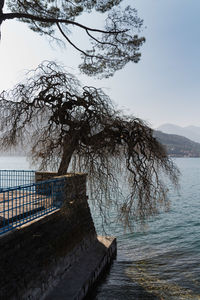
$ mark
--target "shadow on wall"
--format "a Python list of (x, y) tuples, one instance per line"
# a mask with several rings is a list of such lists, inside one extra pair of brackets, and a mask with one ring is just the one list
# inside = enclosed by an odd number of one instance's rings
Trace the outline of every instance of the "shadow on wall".
[[(87, 291), (93, 284), (99, 276), (106, 264), (110, 263), (112, 258), (116, 252), (116, 243), (115, 239), (109, 240), (97, 237), (87, 200), (86, 189), (86, 174), (68, 174), (63, 177), (65, 181), (65, 194), (63, 206), (55, 211), (45, 216), (28, 223), (0, 237), (0, 263), (1, 267), (0, 278), (0, 299), (45, 299), (46, 295), (66, 276), (76, 267), (84, 261), (83, 257), (88, 256), (91, 262), (92, 252), (94, 259), (94, 268), (90, 273), (89, 277), (83, 274), (85, 281), (81, 283), (80, 296), (85, 296)], [(55, 177), (56, 173), (42, 172), (36, 172), (36, 181), (46, 180)]]

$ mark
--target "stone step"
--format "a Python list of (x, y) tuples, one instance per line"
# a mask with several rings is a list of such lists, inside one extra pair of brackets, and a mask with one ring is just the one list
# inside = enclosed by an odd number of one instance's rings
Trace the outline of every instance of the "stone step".
[(103, 272), (111, 263), (113, 259), (116, 255), (117, 248), (116, 243), (116, 238), (112, 237), (97, 236), (97, 242), (81, 255), (78, 260), (66, 273), (60, 281), (42, 300), (80, 300), (85, 298), (87, 294), (96, 282)]

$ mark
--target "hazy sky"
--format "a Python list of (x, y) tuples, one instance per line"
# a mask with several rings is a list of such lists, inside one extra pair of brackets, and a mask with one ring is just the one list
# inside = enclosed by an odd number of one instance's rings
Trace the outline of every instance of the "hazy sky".
[[(27, 25), (16, 21), (6, 21), (2, 26), (2, 38), (0, 44), (0, 91), (9, 88), (21, 78), (25, 70), (35, 67), (44, 60), (56, 60), (63, 63), (68, 68), (68, 71), (78, 76), (85, 85), (94, 85), (98, 87), (104, 87), (106, 91), (117, 104), (119, 108), (124, 108), (126, 112), (133, 114), (144, 119), (154, 127), (156, 127), (164, 123), (172, 123), (183, 126), (192, 125), (200, 126), (200, 5), (200, 0), (130, 0), (126, 2), (132, 5), (138, 9), (138, 15), (144, 19), (144, 24), (146, 27), (142, 33), (146, 38), (146, 44), (141, 48), (142, 56), (141, 61), (137, 64), (130, 64), (122, 70), (117, 72), (113, 78), (105, 80), (95, 80), (79, 74), (78, 66), (79, 60), (79, 54), (74, 53), (73, 49), (67, 45), (65, 49), (59, 48), (56, 44), (50, 45), (46, 38), (32, 32), (28, 29)], [(84, 22), (84, 15), (81, 20)]]

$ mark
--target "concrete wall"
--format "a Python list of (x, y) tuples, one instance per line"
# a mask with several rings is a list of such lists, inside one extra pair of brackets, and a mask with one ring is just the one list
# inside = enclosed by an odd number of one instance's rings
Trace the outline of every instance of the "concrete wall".
[[(79, 259), (81, 254), (95, 244), (97, 239), (96, 233), (88, 205), (86, 193), (86, 175), (82, 174), (70, 175), (65, 175), (65, 188), (66, 194), (64, 206), (56, 211), (46, 216), (25, 225), (20, 228), (1, 236), (0, 239), (0, 299), (41, 299), (47, 291), (56, 285), (63, 276)], [(53, 174), (47, 173), (36, 173), (36, 181), (45, 180), (57, 174)]]

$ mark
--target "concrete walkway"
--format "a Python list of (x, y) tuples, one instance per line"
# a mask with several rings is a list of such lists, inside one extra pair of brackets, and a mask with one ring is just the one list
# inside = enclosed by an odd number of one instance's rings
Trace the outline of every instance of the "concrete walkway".
[(86, 296), (88, 291), (89, 291), (100, 276), (106, 266), (107, 267), (111, 262), (116, 255), (116, 238), (110, 237), (106, 237), (98, 236), (97, 241), (89, 250), (82, 254), (78, 262), (67, 272), (59, 283), (44, 299), (47, 300), (63, 300), (61, 299), (70, 300), (77, 300), (82, 299)]

